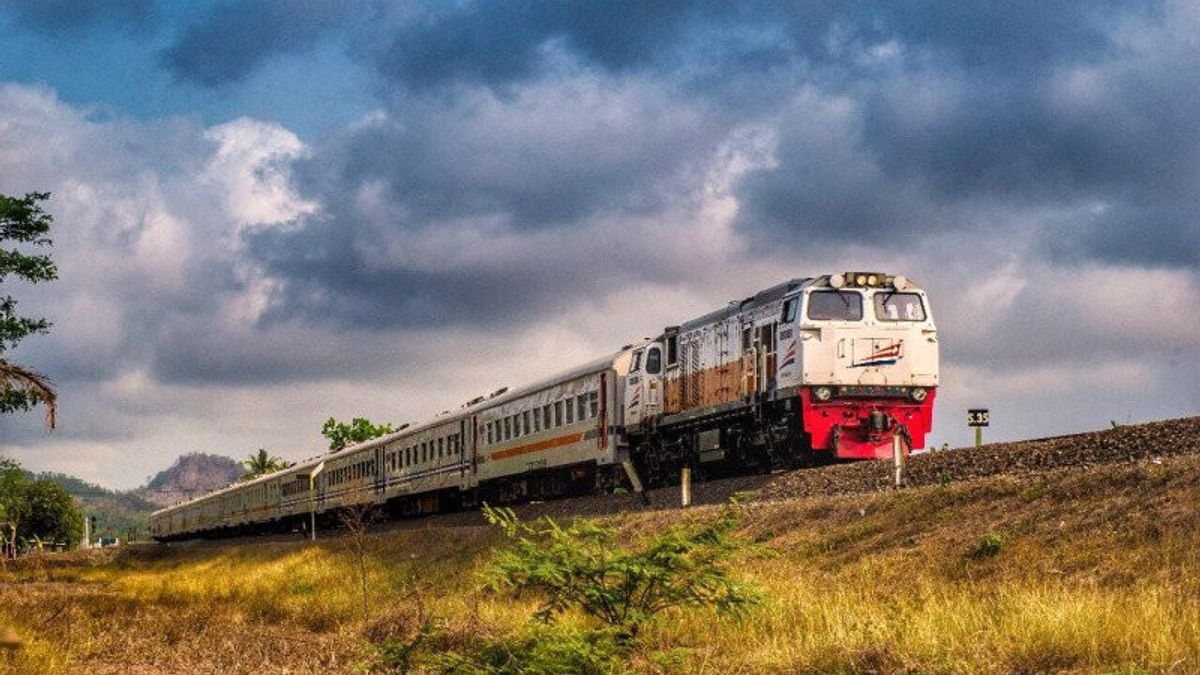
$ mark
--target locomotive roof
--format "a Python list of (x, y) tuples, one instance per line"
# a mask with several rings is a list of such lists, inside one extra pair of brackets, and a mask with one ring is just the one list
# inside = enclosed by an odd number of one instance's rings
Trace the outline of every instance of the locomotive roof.
[(679, 332), (687, 332), (708, 325), (719, 322), (738, 313), (774, 302), (783, 297), (787, 294), (815, 281), (815, 278), (797, 278), (770, 287), (740, 301), (732, 301), (726, 306), (710, 313), (678, 325)]

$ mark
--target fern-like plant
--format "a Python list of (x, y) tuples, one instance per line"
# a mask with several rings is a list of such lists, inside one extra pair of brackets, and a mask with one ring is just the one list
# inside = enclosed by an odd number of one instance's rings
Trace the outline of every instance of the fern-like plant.
[(535, 617), (546, 623), (562, 612), (575, 609), (615, 630), (621, 640), (635, 639), (640, 629), (664, 610), (674, 607), (705, 607), (737, 615), (758, 598), (756, 592), (732, 578), (731, 565), (747, 545), (733, 535), (738, 525), (735, 508), (729, 505), (713, 520), (687, 526), (675, 526), (629, 545), (621, 545), (616, 528), (594, 520), (578, 519), (565, 527), (547, 518), (527, 523), (520, 520), (511, 509), (484, 507), (485, 518), (502, 529), (512, 545), (498, 553), (484, 572), (485, 588), (517, 594), (537, 593), (542, 600)]

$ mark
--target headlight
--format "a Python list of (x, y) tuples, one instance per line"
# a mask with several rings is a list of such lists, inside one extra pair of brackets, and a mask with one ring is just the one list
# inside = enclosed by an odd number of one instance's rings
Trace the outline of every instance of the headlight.
[(920, 403), (925, 401), (928, 393), (926, 389), (922, 388), (916, 388), (911, 390), (909, 394), (910, 398), (915, 402)]
[(813, 396), (817, 401), (824, 402), (831, 400), (833, 393), (830, 387), (822, 386), (814, 389), (813, 392)]

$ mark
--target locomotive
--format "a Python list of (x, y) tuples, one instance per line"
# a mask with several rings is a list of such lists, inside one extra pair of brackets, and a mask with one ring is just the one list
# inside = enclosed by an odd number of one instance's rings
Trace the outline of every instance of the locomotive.
[(628, 486), (638, 489), (671, 484), (685, 467), (704, 474), (771, 470), (782, 466), (891, 457), (894, 436), (901, 436), (905, 451), (924, 447), (938, 387), (938, 337), (925, 292), (905, 276), (871, 272), (848, 272), (787, 281), (573, 369), (515, 390), (501, 389), (430, 420), (158, 511), (151, 516), (151, 534), (160, 541), (200, 536), (291, 530), (320, 518), (327, 523), (348, 506), (376, 505), (398, 515), (416, 515), (488, 503), (549, 498)]

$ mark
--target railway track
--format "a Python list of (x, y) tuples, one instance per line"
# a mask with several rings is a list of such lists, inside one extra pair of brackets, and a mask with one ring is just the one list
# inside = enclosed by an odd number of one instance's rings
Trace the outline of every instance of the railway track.
[[(1001, 475), (1032, 475), (1047, 471), (1120, 463), (1158, 460), (1181, 455), (1200, 455), (1200, 416), (1043, 438), (929, 452), (909, 457), (905, 473), (905, 487), (917, 487), (944, 484)], [(738, 493), (752, 493), (755, 500), (775, 500), (868, 493), (892, 489), (892, 465), (888, 461), (871, 461), (736, 477), (697, 483), (693, 487), (693, 504), (717, 504)], [(523, 518), (612, 515), (619, 512), (676, 509), (680, 502), (678, 486), (648, 491), (646, 500), (635, 494), (600, 495), (518, 505), (515, 509)], [(479, 526), (484, 523), (478, 512), (470, 511), (389, 523), (387, 528), (418, 528), (430, 526)]]

